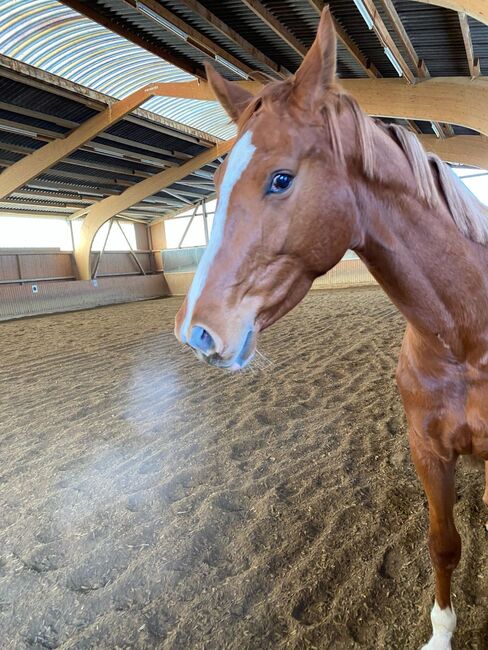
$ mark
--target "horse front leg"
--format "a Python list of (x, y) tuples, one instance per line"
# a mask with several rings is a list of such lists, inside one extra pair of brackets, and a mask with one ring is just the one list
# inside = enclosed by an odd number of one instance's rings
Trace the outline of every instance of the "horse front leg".
[(423, 650), (451, 650), (451, 639), (456, 627), (456, 618), (451, 601), (451, 579), (453, 571), (458, 565), (461, 553), (461, 540), (454, 523), (453, 511), (455, 500), (455, 472), (456, 458), (446, 461), (438, 457), (425, 443), (424, 438), (412, 432), (410, 436), (411, 453), (417, 472), (422, 483), (428, 500), (430, 525), (429, 532), (429, 550), (435, 573), (435, 603), (431, 613), (433, 635)]

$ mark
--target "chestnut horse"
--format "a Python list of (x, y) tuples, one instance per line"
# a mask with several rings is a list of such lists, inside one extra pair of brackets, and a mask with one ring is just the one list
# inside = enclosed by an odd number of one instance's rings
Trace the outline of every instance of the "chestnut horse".
[(324, 10), (315, 42), (293, 78), (269, 84), (255, 97), (209, 68), (208, 78), (216, 96), (238, 126), (237, 142), (216, 175), (218, 201), (211, 239), (176, 319), (176, 336), (195, 350), (199, 358), (218, 367), (242, 369), (254, 354), (257, 334), (293, 308), (306, 294), (314, 279), (334, 267), (348, 249), (354, 249), (408, 322), (397, 371), (397, 380), (408, 421), (411, 455), (428, 499), (430, 520), (429, 547), (435, 573), (435, 602), (431, 615), (433, 634), (425, 649), (448, 650), (457, 620), (451, 602), (451, 576), (460, 558), (461, 544), (453, 516), (456, 460), (460, 454), (471, 454), (488, 461), (488, 211), (470, 194), (442, 161), (425, 153), (415, 136), (398, 126), (386, 126), (367, 117), (336, 82), (336, 38), (329, 10)]

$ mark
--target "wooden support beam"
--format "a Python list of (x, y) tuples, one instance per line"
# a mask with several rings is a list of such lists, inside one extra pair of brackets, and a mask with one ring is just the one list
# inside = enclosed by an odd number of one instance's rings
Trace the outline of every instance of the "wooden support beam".
[(163, 257), (162, 252), (167, 246), (165, 227), (163, 221), (156, 224), (151, 223), (148, 228), (148, 235), (150, 246), (152, 253), (152, 266), (155, 272), (163, 272), (164, 270)]
[(271, 12), (267, 10), (259, 0), (241, 0), (244, 5), (250, 10), (291, 48), (303, 58), (307, 52), (307, 48), (279, 21), (275, 17)]
[(84, 194), (73, 192), (62, 192), (50, 191), (34, 190), (27, 188), (16, 192), (9, 198), (24, 198), (29, 199), (44, 198), (48, 204), (49, 201), (58, 202), (68, 201), (75, 202), (82, 204), (85, 203), (92, 203), (96, 197), (90, 196), (88, 191)]
[(396, 45), (375, 5), (373, 0), (362, 0), (371, 19), (372, 20), (373, 28), (383, 48), (389, 50), (391, 54), (397, 62), (402, 72), (405, 79), (410, 83), (415, 83), (415, 77), (401, 53)]
[(128, 29), (120, 22), (106, 17), (101, 14), (93, 3), (80, 0), (62, 0), (62, 2), (80, 14), (83, 15), (137, 45), (186, 72), (201, 79), (205, 79), (205, 72), (202, 66), (193, 63), (185, 57), (176, 55), (159, 43), (157, 44), (152, 40), (147, 40), (141, 36), (134, 30)]
[[(157, 95), (164, 94), (164, 84), (150, 84), (123, 99), (114, 103), (82, 124), (65, 137), (60, 137), (60, 133), (48, 132), (52, 136), (59, 136), (55, 140), (18, 161), (0, 174), (0, 200), (6, 197), (76, 150), (81, 147), (149, 99)], [(96, 150), (98, 146), (103, 147), (92, 143), (92, 148)], [(38, 132), (38, 128), (32, 127), (32, 130)], [(43, 129), (43, 134), (48, 134), (47, 130)], [(26, 130), (30, 129), (25, 125)], [(112, 139), (117, 139), (114, 135)]]
[[(201, 81), (190, 81), (186, 82), (173, 82), (158, 84), (157, 94), (167, 97), (174, 97), (207, 101), (216, 99), (208, 83)], [(263, 84), (259, 81), (235, 81), (239, 85), (255, 95), (259, 90), (263, 88)]]
[(401, 79), (349, 80), (342, 80), (342, 84), (356, 99), (366, 113), (377, 116), (432, 121), (461, 125), (488, 136), (488, 113), (486, 109), (488, 102), (488, 79), (484, 77), (472, 80), (466, 77), (430, 78), (414, 85), (406, 85)]
[(211, 26), (236, 45), (248, 55), (265, 66), (276, 76), (281, 77), (285, 77), (290, 74), (288, 70), (270, 58), (260, 50), (245, 39), (237, 32), (225, 23), (197, 0), (180, 0), (180, 4), (184, 6), (197, 14)]
[(12, 165), (0, 174), (0, 200), (21, 187), (53, 165), (64, 158), (89, 141), (99, 133), (122, 118), (153, 95), (153, 88), (149, 86), (141, 89), (135, 93), (117, 102), (88, 120), (64, 138), (60, 138), (37, 150)]
[[(274, 16), (262, 3), (257, 0), (242, 0), (243, 3), (256, 15), (290, 47), (303, 58), (307, 52), (307, 48), (283, 25)], [(339, 23), (334, 18), (334, 24), (338, 38), (341, 43), (347, 49), (358, 65), (366, 75), (372, 78), (380, 76), (378, 71), (374, 65), (366, 58)], [(307, 0), (312, 8), (314, 8), (319, 16), (326, 3), (321, 0)]]
[(432, 135), (421, 135), (419, 138), (425, 149), (436, 154), (442, 159), (449, 162), (456, 163), (478, 167), (482, 169), (488, 169), (488, 138), (481, 136), (456, 136), (441, 140)]
[[(379, 0), (402, 44), (410, 59), (412, 66), (416, 71), (419, 78), (425, 79), (430, 77), (430, 74), (425, 63), (418, 56), (398, 14), (392, 0)], [(413, 84), (415, 80), (411, 73), (410, 69), (398, 50), (395, 55), (392, 49), (392, 44), (395, 45), (383, 21), (379, 15), (373, 3), (369, 2), (366, 6), (370, 14), (377, 35), (384, 48), (388, 47), (396, 57), (404, 73), (406, 80)], [(441, 137), (445, 137), (448, 135), (454, 135), (448, 130), (452, 128), (448, 125), (436, 125)], [(308, 2), (317, 8), (324, 3), (320, 0), (308, 0)], [(413, 121), (408, 121), (410, 129), (415, 132), (419, 133), (419, 130)], [(379, 77), (379, 74), (369, 74), (370, 77)], [(336, 30), (340, 27), (336, 24)]]
[[(40, 90), (74, 101), (97, 111), (101, 111), (114, 103), (115, 99), (99, 92), (20, 61), (5, 56), (0, 53), (0, 77), (5, 77)], [(136, 108), (125, 120), (152, 130), (173, 136), (177, 133), (178, 138), (191, 142), (210, 146), (221, 141), (221, 139), (190, 126), (183, 124), (142, 108)]]
[(59, 126), (70, 129), (78, 127), (80, 123), (69, 120), (23, 107), (13, 104), (0, 101), (0, 109), (14, 113), (17, 115), (22, 115), (53, 123)]
[[(338, 39), (346, 49), (366, 75), (371, 78), (376, 78), (381, 76), (375, 65), (367, 59), (337, 20), (332, 15), (333, 19), (334, 25)], [(320, 15), (326, 3), (322, 0), (307, 0), (310, 6)]]
[[(81, 146), (79, 150), (86, 151), (93, 153), (100, 157), (109, 157), (112, 161), (114, 156), (130, 162), (147, 166), (159, 168), (159, 169), (177, 165), (178, 161), (154, 157), (146, 152), (140, 153), (120, 147), (105, 144), (99, 141), (93, 141)], [(10, 143), (0, 142), (0, 151), (7, 151), (15, 153), (19, 153), (25, 156), (30, 155), (34, 151), (33, 147), (14, 145)], [(162, 155), (178, 158), (182, 160), (190, 159), (193, 156), (158, 148), (158, 152)], [(74, 162), (76, 160), (69, 157), (62, 160), (67, 162), (70, 161)], [(134, 141), (130, 141), (132, 147), (134, 147)], [(92, 168), (97, 163), (91, 163)], [(103, 138), (107, 139), (104, 133)], [(217, 142), (222, 141), (218, 138)]]
[(194, 158), (178, 167), (165, 170), (128, 188), (119, 195), (107, 197), (88, 209), (80, 233), (80, 237), (75, 253), (79, 279), (90, 279), (90, 253), (93, 240), (97, 231), (105, 222), (148, 197), (168, 187), (189, 175), (196, 170), (215, 160), (229, 151), (233, 143), (233, 139), (217, 145), (205, 151)]
[[(395, 31), (410, 59), (412, 65), (417, 72), (418, 77), (424, 79), (430, 78), (430, 73), (425, 62), (420, 59), (404, 27), (400, 17), (392, 1), (393, 0), (379, 0), (391, 23)], [(437, 132), (441, 138), (454, 136), (454, 132), (451, 125), (437, 122), (433, 122), (432, 125), (434, 132)]]
[[(249, 78), (253, 78), (255, 71), (245, 63), (240, 60), (188, 23), (171, 12), (156, 0), (143, 0), (142, 4), (155, 14), (169, 23), (186, 36), (183, 40), (191, 47), (198, 51), (199, 55), (203, 54), (212, 58), (219, 57), (226, 62), (242, 71)], [(140, 9), (138, 0), (122, 0), (124, 4), (136, 10), (143, 15), (146, 14)], [(164, 30), (164, 26), (160, 27)]]
[(407, 128), (417, 135), (421, 134), (422, 132), (419, 126), (412, 120), (406, 120), (406, 128)]
[[(406, 84), (400, 79), (341, 79), (341, 85), (355, 97), (365, 112), (371, 115), (404, 119), (413, 119), (444, 122), (461, 125), (488, 135), (488, 115), (486, 109), (488, 102), (488, 77), (480, 77), (474, 80), (464, 77), (437, 77), (428, 79), (414, 85)], [(208, 84), (201, 82), (186, 82), (161, 85), (161, 89), (166, 96), (183, 97), (204, 100), (213, 100), (214, 96)], [(262, 87), (262, 83), (246, 81), (237, 83), (256, 95)]]
[(404, 48), (408, 55), (413, 66), (418, 72), (418, 76), (422, 78), (428, 78), (430, 75), (425, 64), (420, 59), (404, 27), (401, 19), (392, 1), (393, 0), (379, 0), (393, 27)]
[[(133, 184), (133, 182), (119, 177), (118, 175), (108, 176), (101, 173), (95, 176), (92, 170), (92, 173), (84, 174), (79, 172), (68, 170), (55, 169), (52, 174), (60, 178), (68, 179), (74, 182), (79, 181), (83, 183), (90, 183), (93, 185), (97, 184), (100, 192), (105, 192), (105, 188), (112, 187), (117, 188), (124, 188)], [(9, 169), (10, 161), (0, 158), (0, 166)]]
[(334, 19), (334, 25), (338, 39), (346, 49), (366, 75), (371, 78), (375, 78), (381, 76), (375, 65), (368, 59), (365, 56), (340, 24)]
[(432, 121), (431, 124), (433, 130), (437, 137), (441, 138), (452, 137), (455, 135), (454, 130), (451, 124), (443, 123), (436, 121)]
[(488, 4), (486, 0), (414, 0), (417, 2), (443, 7), (459, 13), (465, 13), (482, 23), (488, 25)]
[(479, 59), (475, 59), (473, 49), (471, 34), (468, 19), (466, 13), (460, 12), (458, 15), (466, 52), (471, 78), (474, 79), (480, 75), (480, 66)]

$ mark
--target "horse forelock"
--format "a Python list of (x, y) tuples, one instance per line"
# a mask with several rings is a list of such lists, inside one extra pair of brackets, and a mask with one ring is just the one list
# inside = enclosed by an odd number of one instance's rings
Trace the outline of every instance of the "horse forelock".
[(246, 127), (252, 116), (258, 112), (261, 107), (276, 113), (282, 114), (289, 111), (289, 101), (293, 87), (289, 80), (279, 81), (268, 83), (251, 101), (242, 113), (237, 124), (239, 133)]

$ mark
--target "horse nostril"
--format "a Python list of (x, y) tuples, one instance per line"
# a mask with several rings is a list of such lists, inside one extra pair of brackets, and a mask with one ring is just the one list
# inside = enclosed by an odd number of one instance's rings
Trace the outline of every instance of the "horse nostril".
[(214, 341), (211, 335), (203, 328), (199, 326), (194, 326), (192, 330), (191, 335), (189, 341), (190, 346), (206, 355), (210, 354), (214, 351), (215, 347)]

